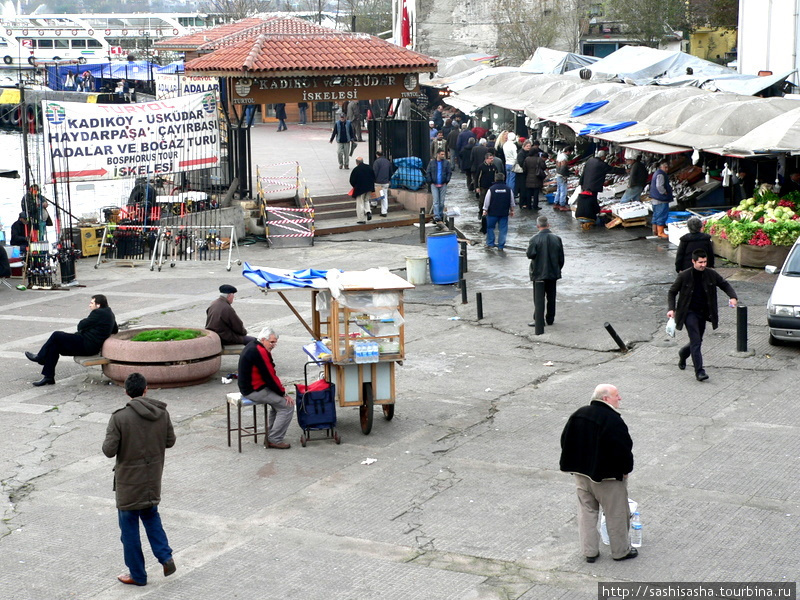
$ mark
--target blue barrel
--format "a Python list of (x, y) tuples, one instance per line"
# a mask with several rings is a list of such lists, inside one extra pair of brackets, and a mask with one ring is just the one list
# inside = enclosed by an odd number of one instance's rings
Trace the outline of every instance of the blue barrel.
[(427, 237), (427, 245), (430, 268), (431, 280), (433, 284), (452, 284), (458, 282), (459, 272), (459, 253), (457, 237), (456, 233), (452, 231), (432, 234)]

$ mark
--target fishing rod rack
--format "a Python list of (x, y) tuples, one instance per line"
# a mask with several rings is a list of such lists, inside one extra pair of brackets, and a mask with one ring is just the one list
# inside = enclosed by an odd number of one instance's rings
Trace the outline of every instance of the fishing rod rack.
[[(149, 261), (150, 270), (161, 269), (165, 264), (174, 267), (180, 262), (221, 261), (227, 259), (226, 268), (229, 272), (234, 261), (232, 250), (236, 249), (236, 264), (242, 265), (235, 226), (231, 225), (121, 225), (105, 224), (95, 269), (103, 262), (126, 263), (144, 262)], [(222, 234), (229, 232), (227, 238)]]

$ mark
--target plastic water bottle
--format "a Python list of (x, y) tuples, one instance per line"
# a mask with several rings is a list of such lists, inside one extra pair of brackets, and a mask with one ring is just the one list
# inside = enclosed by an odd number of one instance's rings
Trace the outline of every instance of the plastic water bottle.
[(363, 361), (362, 346), (360, 342), (356, 342), (353, 344), (354, 356), (354, 362), (358, 364), (362, 363)]
[(371, 352), (371, 362), (378, 362), (379, 360), (379, 352), (378, 343), (374, 341), (370, 343)]
[(633, 513), (633, 516), (631, 520), (631, 546), (635, 548), (641, 547), (642, 543), (642, 525), (640, 513), (638, 511)]

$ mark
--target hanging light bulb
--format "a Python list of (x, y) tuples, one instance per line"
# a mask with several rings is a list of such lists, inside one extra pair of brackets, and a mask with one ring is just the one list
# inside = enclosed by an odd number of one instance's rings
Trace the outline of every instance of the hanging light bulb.
[(700, 155), (699, 150), (695, 148), (692, 154), (692, 161), (693, 165), (697, 165), (699, 163), (700, 159)]
[(732, 173), (728, 166), (728, 162), (724, 162), (724, 167), (722, 171), (722, 187), (730, 187), (730, 181)]

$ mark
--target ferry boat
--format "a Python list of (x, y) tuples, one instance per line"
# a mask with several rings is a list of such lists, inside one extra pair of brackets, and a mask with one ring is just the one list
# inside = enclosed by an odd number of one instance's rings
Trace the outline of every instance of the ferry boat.
[(41, 14), (6, 16), (0, 17), (0, 59), (3, 65), (10, 66), (32, 64), (37, 60), (76, 60), (80, 62), (107, 60), (117, 57), (122, 58), (133, 50), (152, 51), (154, 41), (190, 34), (225, 23), (230, 19), (220, 14), (194, 13), (111, 13), (107, 14)]

